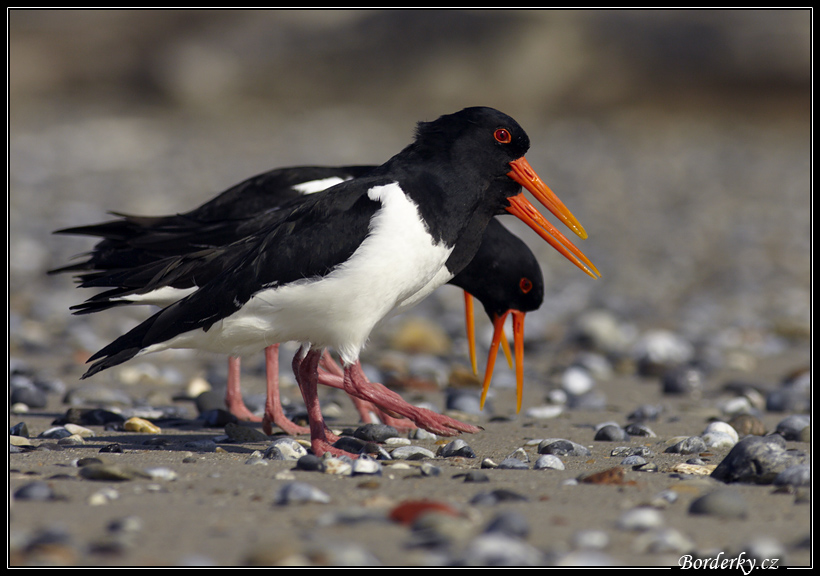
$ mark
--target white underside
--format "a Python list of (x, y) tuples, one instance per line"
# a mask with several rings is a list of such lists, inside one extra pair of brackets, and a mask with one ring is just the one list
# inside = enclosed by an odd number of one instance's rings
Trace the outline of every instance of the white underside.
[(116, 301), (120, 300), (122, 301), (135, 304), (152, 305), (161, 307), (165, 307), (183, 298), (196, 291), (198, 287), (193, 287), (185, 289), (181, 289), (170, 287), (165, 287), (143, 294), (132, 294), (113, 300)]
[(355, 362), (374, 326), (394, 310), (406, 310), (452, 277), (444, 266), (453, 248), (435, 244), (424, 227), (416, 206), (395, 183), (369, 190), (370, 199), (381, 201), (382, 207), (371, 221), (370, 233), (349, 260), (324, 277), (298, 281), (279, 287), (260, 290), (237, 312), (215, 323), (206, 332), (200, 329), (182, 334), (168, 341), (143, 349), (145, 353), (171, 348), (193, 348), (239, 356), (257, 352), (269, 345), (287, 341), (296, 341), (318, 347), (333, 347), (347, 365)]

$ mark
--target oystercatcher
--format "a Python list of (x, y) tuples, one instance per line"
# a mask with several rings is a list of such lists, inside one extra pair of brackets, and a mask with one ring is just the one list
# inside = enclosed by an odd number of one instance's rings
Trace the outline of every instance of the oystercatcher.
[[(265, 224), (275, 219), (278, 210), (301, 197), (367, 173), (376, 166), (350, 166), (334, 167), (303, 166), (276, 169), (250, 178), (232, 187), (205, 204), (187, 213), (155, 217), (140, 217), (121, 214), (119, 220), (59, 230), (55, 233), (102, 237), (84, 262), (57, 269), (50, 272), (85, 271), (79, 278), (81, 287), (103, 286), (111, 288), (72, 308), (79, 314), (135, 303), (165, 306), (181, 298), (218, 272), (226, 262), (207, 257), (201, 249), (238, 239), (238, 235), (263, 228)], [(511, 311), (521, 314), (537, 309), (543, 300), (543, 279), (537, 260), (525, 243), (506, 230), (501, 223), (494, 219), (489, 222), (475, 258), (449, 282), (464, 289), (468, 343), (473, 372), (477, 373), (471, 294), (477, 297), (493, 323), (502, 326), (504, 317)], [(272, 422), (290, 434), (306, 432), (285, 417), (278, 399), (278, 346), (266, 348), (268, 390), (265, 423), (268, 432)], [(259, 420), (244, 406), (239, 387), (240, 370), (239, 357), (230, 357), (226, 404), (232, 414), (243, 420)], [(202, 266), (177, 275), (154, 275), (157, 270), (178, 270), (175, 261), (157, 262), (187, 251), (201, 254), (197, 260)], [(502, 342), (512, 368), (512, 360), (500, 327), (493, 342)], [(493, 358), (488, 360), (485, 389), (489, 384), (495, 359), (493, 351)], [(330, 374), (340, 375), (327, 357), (323, 364)], [(373, 407), (357, 404), (364, 419)], [(520, 392), (524, 374), (517, 371)], [(523, 333), (514, 333), (515, 342), (522, 341)], [(324, 383), (339, 385), (335, 379), (325, 378)]]
[(470, 108), (418, 126), (415, 141), (390, 160), (368, 174), (309, 197), (284, 211), (276, 224), (228, 249), (235, 264), (187, 297), (175, 302), (95, 354), (84, 378), (145, 353), (170, 348), (190, 347), (237, 355), (256, 351), (271, 343), (293, 340), (305, 343), (294, 359), (294, 371), (308, 409), (314, 451), (335, 451), (328, 443), (316, 393), (319, 360), (324, 347), (334, 347), (343, 360), (345, 391), (367, 400), (373, 399), (356, 360), (373, 327), (392, 311), (406, 308), (463, 269), (477, 251), (482, 233), (493, 215), (508, 211), (526, 222), (544, 238), (588, 273), (590, 269), (578, 260), (579, 252), (539, 214), (523, 195), (495, 181), (516, 182), (524, 186), (580, 236), (586, 236), (579, 223), (539, 179), (523, 157), (530, 144), (526, 133), (512, 118), (490, 108)]

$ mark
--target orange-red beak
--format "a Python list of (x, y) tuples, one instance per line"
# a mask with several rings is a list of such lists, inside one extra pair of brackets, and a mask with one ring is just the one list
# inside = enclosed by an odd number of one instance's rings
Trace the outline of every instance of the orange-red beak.
[[(554, 248), (592, 278), (600, 277), (600, 273), (586, 256), (560, 232), (541, 215), (522, 193), (508, 199), (510, 204), (507, 211), (522, 220)], [(581, 238), (587, 238), (587, 233), (578, 221), (555, 194), (538, 176), (525, 158), (522, 157), (510, 163), (512, 170), (506, 175), (527, 189), (537, 199)]]
[(504, 324), (508, 314), (512, 312), (513, 324), (513, 333), (515, 357), (515, 364), (517, 391), (517, 413), (521, 409), (523, 393), (523, 342), (525, 313), (517, 310), (509, 310), (494, 318), (494, 328), (493, 337), (489, 352), (479, 407), (483, 408), (491, 381), (499, 345), (506, 339), (504, 335)]
[[(477, 375), (477, 365), (475, 339), (474, 312), (474, 305), (472, 295), (465, 290), (464, 292), (465, 306), (465, 322), (471, 367), (474, 375)], [(514, 367), (512, 354), (502, 328), (501, 339), (501, 345), (507, 359), (510, 369)]]

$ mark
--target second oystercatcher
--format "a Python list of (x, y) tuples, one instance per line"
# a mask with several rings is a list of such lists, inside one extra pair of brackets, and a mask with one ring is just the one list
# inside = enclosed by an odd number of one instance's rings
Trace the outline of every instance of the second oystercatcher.
[(190, 295), (165, 308), (94, 355), (84, 378), (141, 354), (169, 348), (196, 348), (236, 355), (257, 351), (272, 343), (292, 340), (303, 342), (301, 353), (294, 358), (294, 371), (308, 409), (314, 452), (335, 451), (327, 440), (316, 393), (319, 360), (324, 347), (336, 348), (344, 364), (344, 388), (349, 394), (371, 400), (356, 360), (374, 326), (394, 310), (406, 308), (463, 269), (477, 251), (482, 233), (493, 215), (509, 211), (530, 225), (562, 253), (568, 254), (567, 240), (550, 225), (523, 196), (493, 182), (506, 178), (522, 185), (582, 237), (586, 234), (571, 214), (539, 179), (523, 157), (530, 144), (526, 133), (512, 118), (490, 108), (472, 108), (419, 125), (414, 143), (365, 176), (338, 185), (283, 211), (281, 219), (264, 231), (231, 247), (234, 265)]

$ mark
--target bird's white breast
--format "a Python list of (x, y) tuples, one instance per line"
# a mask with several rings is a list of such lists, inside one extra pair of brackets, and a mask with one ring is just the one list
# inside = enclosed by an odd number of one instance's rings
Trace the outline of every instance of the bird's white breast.
[(237, 355), (255, 352), (271, 344), (288, 341), (299, 341), (321, 347), (332, 346), (347, 364), (354, 362), (374, 326), (394, 309), (419, 301), (418, 295), (422, 290), (425, 295), (449, 279), (442, 271), (453, 248), (434, 242), (421, 218), (416, 204), (405, 195), (397, 183), (372, 188), (367, 195), (382, 205), (371, 219), (369, 233), (349, 259), (337, 266), (327, 276), (305, 279), (279, 286), (260, 290), (238, 311), (214, 324), (208, 331), (197, 330), (183, 334), (167, 342), (163, 347), (191, 347)]

